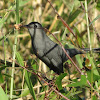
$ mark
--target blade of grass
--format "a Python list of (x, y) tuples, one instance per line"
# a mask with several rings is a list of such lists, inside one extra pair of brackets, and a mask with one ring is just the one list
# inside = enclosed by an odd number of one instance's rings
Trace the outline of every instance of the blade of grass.
[[(6, 12), (2, 19), (0, 19), (0, 30), (4, 24), (4, 23), (7, 19), (7, 16), (11, 13), (7, 12)], [(12, 5), (8, 10), (8, 11), (12, 9)]]
[[(4, 32), (4, 61), (6, 67), (6, 37)], [(6, 84), (6, 95), (7, 93), (7, 82)], [(7, 73), (7, 69), (5, 67), (5, 73)]]
[(100, 16), (99, 14), (97, 17), (93, 19), (93, 21), (88, 25), (91, 26), (98, 18), (99, 20)]
[[(34, 91), (32, 83), (28, 72), (24, 69), (23, 72), (23, 74), (25, 74), (25, 79), (30, 92), (33, 97), (34, 100), (36, 100), (36, 98), (35, 91)], [(24, 66), (24, 62), (22, 57), (21, 56), (19, 52), (16, 52), (16, 58), (18, 62), (21, 66)], [(25, 83), (22, 83), (22, 91), (23, 89), (23, 84)], [(26, 73), (24, 73), (24, 72), (25, 72)], [(24, 77), (23, 78), (24, 80)], [(23, 80), (23, 82), (24, 82), (24, 81)], [(22, 97), (22, 94), (21, 95)]]
[(25, 78), (26, 82), (31, 94), (32, 95), (34, 100), (37, 100), (35, 95), (35, 91), (34, 91), (32, 83), (30, 79), (29, 74), (26, 69), (25, 74)]
[(90, 33), (89, 25), (88, 14), (87, 4), (87, 0), (85, 0), (85, 9), (86, 17), (87, 27), (88, 39), (88, 44), (91, 52), (92, 49), (91, 46)]
[[(12, 65), (11, 76), (11, 80), (10, 93), (10, 99), (12, 100), (13, 96), (12, 98), (13, 92), (13, 86), (14, 76), (14, 72), (15, 62), (16, 52), (17, 38), (18, 30), (16, 30), (14, 32), (15, 34), (15, 38), (13, 48), (13, 60)], [(16, 24), (19, 24), (20, 21), (19, 16), (19, 0), (15, 0), (16, 4)]]
[[(87, 28), (88, 40), (88, 45), (90, 49), (90, 54), (92, 54), (92, 50), (90, 36), (90, 32), (89, 25), (88, 12), (87, 4), (87, 0), (85, 0), (85, 10), (86, 16)], [(90, 57), (90, 61), (92, 65), (91, 74), (91, 84), (93, 87), (93, 69), (95, 66), (93, 61), (93, 57)], [(93, 88), (91, 86), (91, 100), (92, 98)]]
[(6, 94), (5, 95), (4, 91), (0, 85), (0, 100), (8, 100), (8, 98)]

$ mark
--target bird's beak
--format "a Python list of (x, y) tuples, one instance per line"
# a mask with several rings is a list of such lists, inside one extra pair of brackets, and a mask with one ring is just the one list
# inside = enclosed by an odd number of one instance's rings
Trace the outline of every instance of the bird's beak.
[(22, 25), (21, 28), (24, 28), (22, 27), (28, 28), (30, 26), (26, 25)]

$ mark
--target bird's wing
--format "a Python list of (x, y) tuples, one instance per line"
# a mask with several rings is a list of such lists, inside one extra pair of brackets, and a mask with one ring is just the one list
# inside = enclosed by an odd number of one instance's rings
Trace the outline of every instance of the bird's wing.
[(62, 61), (60, 49), (59, 45), (51, 41), (46, 41), (45, 47), (46, 47), (44, 51), (45, 56), (48, 57), (48, 58), (52, 63), (55, 67), (59, 65), (59, 63), (63, 62)]
[(45, 56), (49, 57), (49, 59), (52, 59), (53, 56), (51, 55), (53, 55), (56, 44), (51, 41), (50, 42), (49, 40), (45, 42), (45, 46), (44, 55)]

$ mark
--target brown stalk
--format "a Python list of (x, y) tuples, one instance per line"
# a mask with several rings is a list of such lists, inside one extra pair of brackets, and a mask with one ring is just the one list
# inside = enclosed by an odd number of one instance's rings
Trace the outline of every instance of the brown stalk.
[[(62, 44), (57, 38), (57, 37), (48, 30), (45, 28), (44, 27), (45, 30), (49, 32), (49, 33), (53, 35), (54, 38), (58, 41), (66, 55), (75, 67), (80, 73), (81, 75), (85, 75), (84, 74), (78, 67), (71, 58), (66, 51)], [(92, 88), (93, 88), (94, 91), (96, 89), (94, 89), (89, 81), (88, 79), (87, 81), (88, 85)], [(96, 95), (100, 98), (100, 97), (96, 91), (95, 91)]]
[(73, 35), (77, 40), (77, 37), (70, 27), (68, 25), (58, 13), (49, 0), (47, 0), (50, 4), (54, 11), (57, 15), (60, 20), (61, 20), (65, 27), (67, 27), (67, 28)]
[[(47, 0), (50, 4), (53, 9), (58, 16), (59, 19), (61, 20), (65, 27), (67, 27), (67, 28), (73, 35), (76, 39), (77, 41), (77, 37), (72, 30), (68, 25), (62, 18), (58, 13), (49, 0)], [(84, 74), (78, 67), (67, 53), (60, 41), (56, 38), (56, 36), (51, 33), (51, 32), (46, 29), (46, 30), (52, 34), (57, 41), (58, 41), (66, 55), (76, 68), (81, 74), (81, 75), (85, 75)], [(94, 89), (91, 85), (92, 84), (88, 81), (90, 80), (87, 80), (88, 85)], [(96, 93), (98, 97), (100, 97), (97, 92)], [(78, 40), (77, 43), (78, 45)], [(98, 34), (97, 35), (98, 37)]]
[(54, 38), (58, 41), (66, 55), (76, 68), (81, 74), (82, 76), (83, 74), (83, 73), (74, 62), (68, 54), (62, 44), (57, 38), (57, 37), (48, 30), (45, 28), (44, 28), (46, 31), (53, 35)]
[(66, 100), (71, 100), (69, 99), (62, 94), (58, 91), (52, 87), (51, 88), (50, 83), (46, 82), (42, 77), (34, 72), (33, 72), (29, 70), (25, 67), (22, 66), (15, 61), (16, 64), (20, 66), (22, 67), (20, 68), (22, 68), (35, 75), (36, 75), (48, 85), (53, 91), (62, 97)]
[[(90, 24), (93, 26), (92, 27), (95, 32), (97, 36), (98, 41), (100, 42), (100, 37), (97, 31), (96, 30), (96, 29), (93, 25), (94, 24)], [(85, 8), (82, 2), (81, 1), (81, 5), (85, 13)], [(91, 23), (92, 22), (90, 17), (88, 15), (88, 18), (90, 22)]]

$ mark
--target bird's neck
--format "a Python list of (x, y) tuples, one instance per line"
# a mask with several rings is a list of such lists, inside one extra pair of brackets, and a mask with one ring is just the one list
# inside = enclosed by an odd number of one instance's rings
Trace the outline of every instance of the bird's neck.
[(33, 34), (30, 34), (32, 39), (35, 40), (39, 40), (43, 41), (44, 40), (44, 36), (45, 36), (44, 32), (39, 29), (34, 29)]
[(39, 48), (44, 45), (42, 44), (45, 44), (45, 33), (42, 31), (38, 29), (36, 30), (35, 30), (33, 35), (31, 36), (32, 40), (32, 43), (33, 47)]

